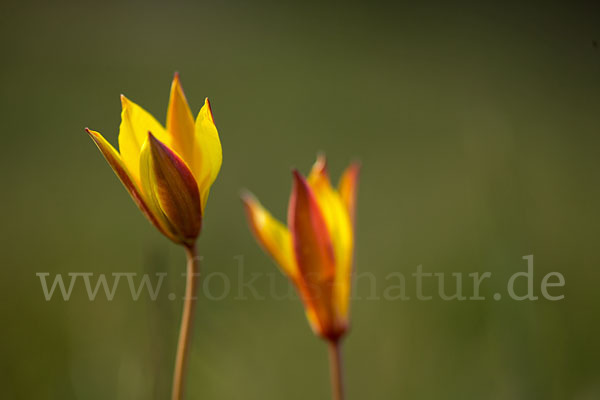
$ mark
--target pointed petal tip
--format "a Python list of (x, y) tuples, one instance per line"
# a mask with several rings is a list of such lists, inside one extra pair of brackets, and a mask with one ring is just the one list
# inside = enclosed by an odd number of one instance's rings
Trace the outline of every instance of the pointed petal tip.
[(294, 193), (297, 189), (295, 188), (300, 188), (300, 190), (304, 192), (308, 192), (312, 193), (312, 190), (307, 180), (297, 169), (293, 169), (292, 171), (294, 179)]
[(208, 97), (206, 97), (205, 100), (205, 106), (207, 107), (210, 118), (214, 125), (214, 116), (213, 116), (211, 104)]
[(83, 129), (88, 135), (91, 139), (95, 141), (97, 137), (97, 133), (91, 130), (87, 127)]
[(124, 94), (120, 94), (120, 99), (123, 110), (124, 109), (128, 106), (129, 102), (129, 100)]
[(147, 138), (149, 145), (153, 148), (159, 147), (160, 148), (170, 150), (158, 139), (156, 137), (151, 131), (148, 131), (148, 134)]
[(354, 180), (355, 179), (359, 177), (362, 167), (362, 161), (357, 159), (355, 159), (347, 166), (344, 172), (345, 175), (348, 174), (352, 176)]
[[(326, 156), (324, 152), (320, 150), (317, 154), (317, 157), (315, 162), (313, 166), (313, 171), (323, 175), (328, 176), (328, 165)], [(311, 174), (312, 176), (312, 171)]]
[(172, 86), (175, 87), (179, 87), (177, 88), (181, 89), (181, 79), (179, 71), (175, 71), (172, 82)]
[(249, 191), (246, 189), (242, 189), (240, 192), (240, 197), (244, 203), (248, 204), (251, 203), (255, 203), (257, 200), (255, 196)]
[(302, 175), (296, 168), (292, 168), (292, 174), (295, 179), (295, 181), (304, 181), (304, 177)]
[(327, 163), (327, 159), (326, 155), (324, 151), (321, 150), (317, 152), (316, 163), (317, 164), (321, 164), (325, 166), (326, 168)]
[(353, 160), (355, 161), (352, 161), (349, 167), (356, 175), (360, 174), (360, 172), (362, 168), (362, 161), (358, 160)]
[(96, 142), (98, 142), (99, 139), (100, 141), (101, 136), (99, 132), (94, 131), (86, 127), (85, 130), (85, 131), (90, 137), (90, 138)]
[(260, 203), (256, 197), (250, 192), (245, 189), (243, 189), (240, 194), (240, 197), (245, 211), (247, 216), (252, 220), (256, 215), (256, 213), (261, 207)]

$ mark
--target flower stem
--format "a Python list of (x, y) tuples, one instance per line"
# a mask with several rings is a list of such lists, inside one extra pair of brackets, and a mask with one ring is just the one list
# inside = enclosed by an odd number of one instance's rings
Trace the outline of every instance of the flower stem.
[(172, 395), (171, 400), (182, 400), (183, 398), (185, 379), (188, 361), (195, 306), (199, 272), (200, 268), (200, 258), (198, 257), (195, 245), (185, 246), (187, 259), (186, 288), (182, 317), (179, 336), (173, 380)]
[(333, 400), (344, 400), (344, 388), (343, 381), (342, 360), (340, 340), (337, 339), (328, 341), (330, 365), (330, 369), (331, 381)]

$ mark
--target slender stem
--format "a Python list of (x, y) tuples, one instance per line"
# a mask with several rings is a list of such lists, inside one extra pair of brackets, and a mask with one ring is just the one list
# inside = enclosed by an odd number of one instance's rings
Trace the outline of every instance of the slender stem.
[(186, 248), (187, 261), (186, 288), (177, 351), (173, 380), (172, 395), (171, 400), (182, 400), (183, 398), (185, 379), (188, 361), (195, 306), (199, 272), (200, 268), (200, 259), (197, 255), (195, 244)]
[(335, 400), (344, 400), (344, 392), (342, 363), (341, 346), (339, 340), (329, 340), (328, 343), (329, 350), (330, 368), (331, 382), (333, 398)]

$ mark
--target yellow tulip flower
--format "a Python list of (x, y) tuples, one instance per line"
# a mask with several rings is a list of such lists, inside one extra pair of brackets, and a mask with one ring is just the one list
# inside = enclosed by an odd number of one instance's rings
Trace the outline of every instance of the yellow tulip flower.
[(289, 202), (287, 227), (270, 215), (252, 195), (247, 193), (242, 196), (250, 226), (258, 241), (289, 278), (299, 293), (309, 322), (314, 332), (330, 343), (335, 399), (342, 399), (339, 341), (346, 332), (349, 324), (349, 305), (353, 263), (354, 221), (359, 165), (354, 163), (344, 171), (337, 190), (332, 187), (328, 176), (325, 157), (320, 155), (306, 180), (298, 171), (293, 171), (294, 181), (293, 190)]
[(94, 141), (139, 208), (155, 227), (172, 241), (185, 247), (187, 256), (186, 290), (172, 386), (172, 400), (181, 400), (183, 396), (184, 382), (195, 304), (200, 260), (196, 252), (195, 243), (200, 233), (205, 208), (210, 189), (218, 174), (222, 163), (222, 149), (208, 99), (194, 121), (177, 73), (172, 83), (167, 115), (166, 128), (142, 108), (122, 95), (121, 99), (122, 109), (118, 140), (119, 152), (99, 133), (86, 128), (87, 132)]
[(208, 99), (194, 120), (183, 91), (178, 74), (173, 78), (167, 115), (166, 130), (151, 114), (121, 94), (122, 112), (118, 139), (119, 145), (119, 152), (98, 132), (86, 129), (139, 208), (156, 228), (175, 243), (192, 246), (200, 233), (203, 215), (210, 189), (220, 170), (222, 159), (222, 149)]

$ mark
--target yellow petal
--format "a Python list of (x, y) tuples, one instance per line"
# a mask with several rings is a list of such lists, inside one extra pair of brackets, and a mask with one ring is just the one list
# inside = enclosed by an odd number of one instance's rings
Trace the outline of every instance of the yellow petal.
[(204, 105), (201, 109), (197, 117), (195, 124), (195, 138), (194, 155), (191, 168), (198, 181), (201, 197), (203, 213), (206, 204), (210, 189), (218, 174), (222, 163), (222, 149), (217, 129), (214, 122), (209, 101), (207, 98)]
[(360, 170), (360, 164), (356, 162), (348, 167), (343, 173), (338, 186), (338, 191), (350, 215), (352, 221), (354, 224), (358, 181)]
[(244, 204), (249, 224), (253, 233), (263, 248), (276, 262), (285, 274), (295, 283), (297, 282), (298, 272), (292, 248), (292, 241), (290, 233), (287, 227), (273, 217), (259, 202), (252, 194), (247, 192), (242, 195), (242, 200)]
[(104, 156), (107, 161), (123, 184), (135, 203), (152, 224), (163, 234), (174, 241), (174, 237), (159, 214), (155, 213), (149, 205), (147, 200), (144, 197), (140, 188), (134, 180), (122, 160), (119, 154), (110, 143), (108, 143), (100, 133), (86, 128), (86, 132), (88, 133)]
[(275, 260), (286, 276), (288, 276), (296, 288), (303, 302), (307, 318), (314, 332), (320, 335), (324, 335), (327, 330), (327, 321), (321, 321), (319, 314), (324, 314), (318, 311), (323, 308), (313, 297), (315, 291), (299, 272), (292, 246), (292, 239), (289, 230), (280, 222), (271, 216), (271, 215), (258, 201), (252, 194), (246, 192), (242, 194), (242, 198), (251, 229), (257, 239), (265, 251)]
[(154, 208), (165, 216), (173, 230), (177, 235), (179, 243), (193, 244), (200, 232), (202, 220), (199, 194), (197, 184), (190, 170), (183, 160), (175, 153), (149, 133), (148, 138), (142, 149), (140, 160), (140, 166), (142, 185), (145, 194)]
[(169, 104), (167, 114), (167, 121), (166, 125), (172, 141), (170, 145), (171, 149), (175, 150), (188, 165), (192, 165), (194, 153), (194, 144), (195, 125), (193, 117), (181, 85), (178, 72), (176, 73), (173, 80), (171, 88)]
[(119, 149), (123, 162), (127, 167), (129, 172), (137, 184), (140, 185), (139, 159), (142, 146), (147, 138), (148, 132), (152, 132), (154, 136), (162, 142), (168, 145), (170, 144), (169, 136), (161, 124), (157, 122), (153, 116), (123, 95), (121, 95), (122, 110), (118, 141), (119, 143)]
[(327, 172), (325, 156), (319, 156), (308, 178), (308, 182), (314, 193), (325, 220), (335, 253), (336, 274), (335, 293), (337, 310), (342, 318), (347, 318), (350, 294), (353, 250), (353, 228), (349, 212), (340, 195), (331, 185)]

